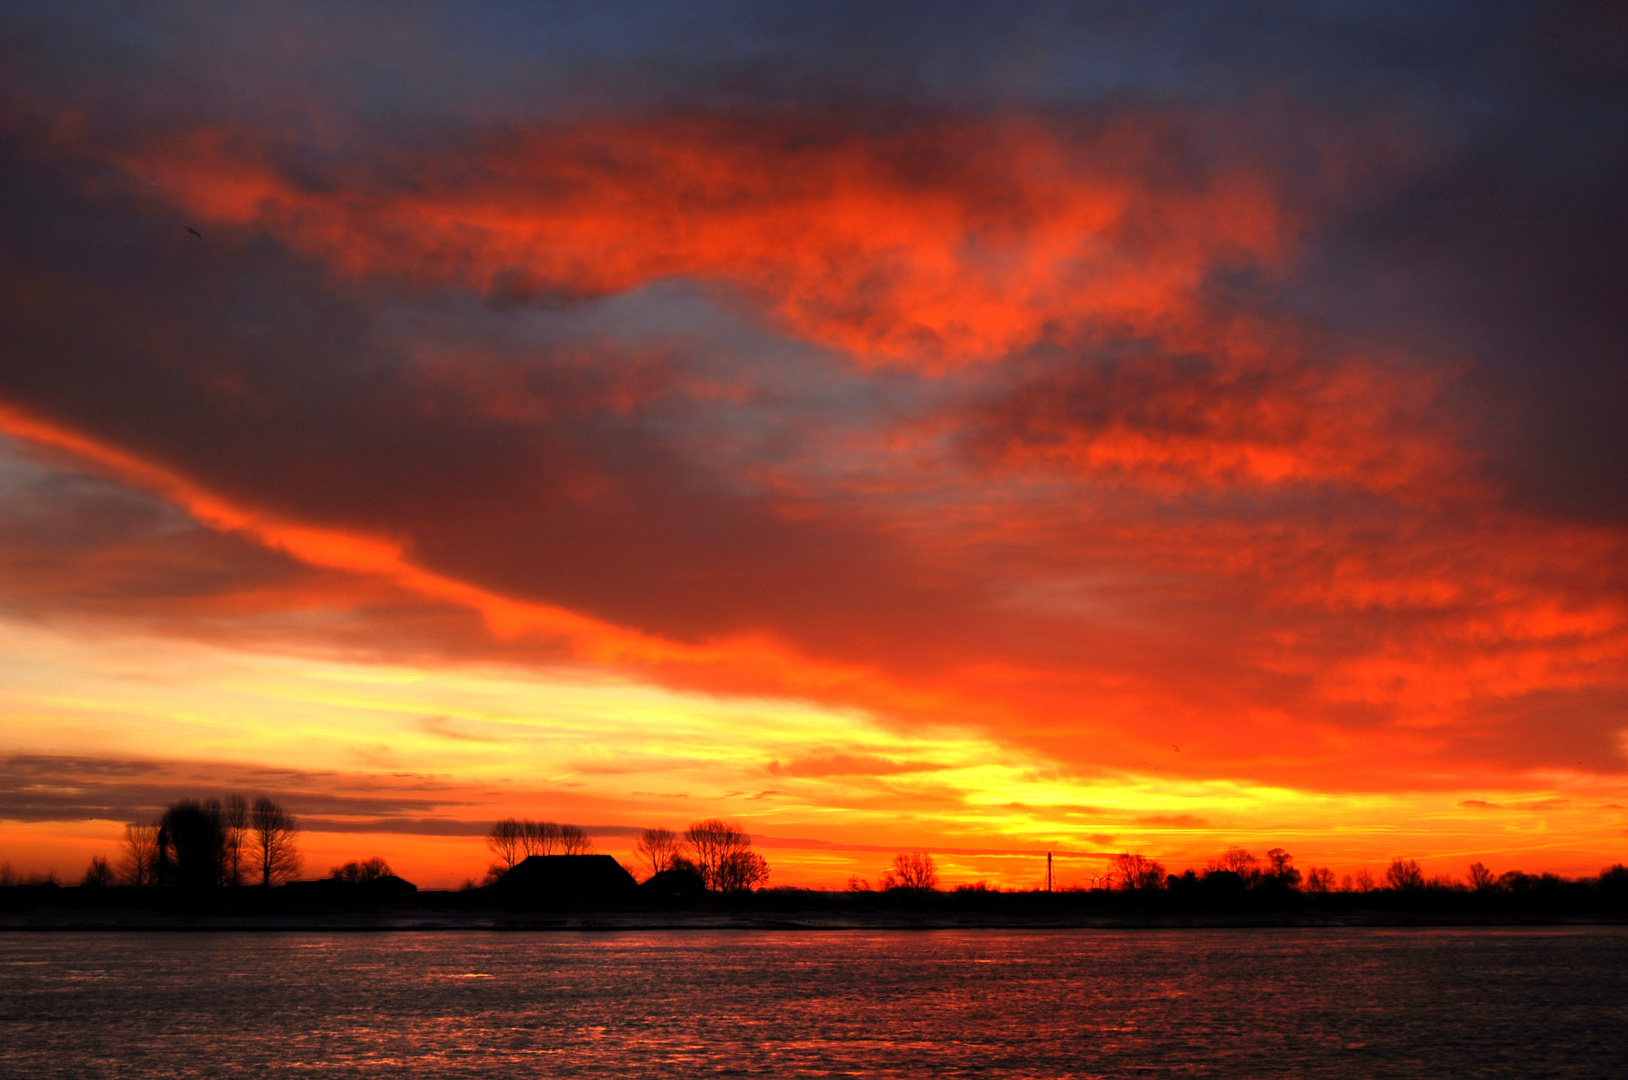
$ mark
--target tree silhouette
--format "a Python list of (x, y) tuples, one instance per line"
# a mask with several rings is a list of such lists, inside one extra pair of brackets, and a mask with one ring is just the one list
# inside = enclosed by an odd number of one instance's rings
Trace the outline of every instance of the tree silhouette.
[(592, 842), (584, 830), (575, 825), (563, 824), (558, 826), (558, 840), (561, 854), (568, 855), (584, 855), (592, 852)]
[(1164, 885), (1165, 871), (1161, 864), (1138, 853), (1123, 853), (1115, 857), (1111, 876), (1114, 887), (1124, 890), (1141, 890), (1156, 889)]
[(106, 888), (115, 885), (115, 877), (107, 859), (100, 856), (93, 856), (80, 882), (82, 887), (99, 888)]
[(182, 800), (167, 807), (161, 816), (158, 833), (158, 878), (160, 883), (188, 889), (205, 889), (220, 886), (222, 879), (224, 843), (219, 800), (205, 802)]
[(157, 884), (157, 837), (158, 829), (156, 825), (132, 823), (125, 826), (125, 834), (121, 844), (120, 875), (124, 884), (139, 887), (149, 887)]
[(1468, 879), (1470, 887), (1474, 890), (1480, 892), (1490, 891), (1496, 887), (1496, 878), (1490, 869), (1479, 861), (1470, 865), (1468, 872)]
[(1293, 856), (1281, 847), (1274, 847), (1267, 852), (1268, 867), (1264, 874), (1265, 881), (1284, 889), (1292, 889), (1298, 886), (1302, 878), (1300, 871), (1292, 866)]
[(1262, 876), (1259, 860), (1244, 848), (1234, 846), (1227, 849), (1207, 866), (1207, 872), (1218, 871), (1235, 874), (1245, 887), (1253, 888), (1260, 883)]
[(650, 876), (672, 869), (681, 852), (680, 840), (675, 833), (665, 828), (645, 828), (634, 845), (634, 853), (641, 862), (650, 867)]
[(1334, 875), (1331, 869), (1327, 867), (1314, 867), (1306, 874), (1304, 886), (1306, 892), (1322, 894), (1333, 891), (1334, 885)]
[(510, 817), (494, 823), (487, 836), (487, 844), (503, 863), (502, 872), (506, 873), (526, 857), (558, 854), (577, 855), (591, 853), (592, 843), (585, 831), (573, 825), (527, 819), (517, 819)]
[(231, 795), (220, 803), (220, 818), (222, 833), (222, 883), (233, 887), (242, 886), (247, 868), (245, 861), (245, 847), (249, 826), (249, 807), (241, 795)]
[(885, 872), (881, 880), (881, 889), (886, 890), (904, 890), (921, 893), (935, 889), (938, 882), (935, 863), (930, 854), (923, 852), (896, 853), (891, 868)]
[(1392, 861), (1385, 874), (1386, 885), (1391, 889), (1399, 891), (1410, 891), (1422, 889), (1425, 883), (1423, 873), (1416, 860), (1397, 858)]
[(344, 881), (357, 884), (365, 884), (386, 876), (393, 876), (393, 871), (384, 859), (376, 856), (361, 862), (352, 860), (342, 866), (330, 868), (330, 879)]
[[(685, 842), (694, 857), (694, 863), (707, 888), (716, 891), (751, 887), (768, 876), (767, 864), (758, 859), (761, 866), (738, 859), (736, 854), (749, 851), (751, 839), (738, 824), (718, 819), (708, 819), (692, 823), (684, 833)], [(746, 885), (738, 884), (745, 878), (753, 878)]]
[(296, 845), (298, 830), (297, 820), (284, 807), (264, 796), (256, 799), (250, 811), (250, 844), (262, 886), (268, 887), (284, 882), (298, 872), (301, 861)]
[(761, 855), (749, 849), (733, 850), (725, 855), (718, 868), (716, 878), (716, 888), (723, 892), (749, 891), (766, 881), (769, 875), (768, 863)]
[(529, 857), (535, 855), (553, 855), (559, 845), (560, 835), (560, 826), (552, 822), (524, 819), (519, 822), (519, 849), (522, 857)]
[(511, 869), (529, 853), (525, 848), (527, 840), (524, 828), (521, 822), (511, 817), (495, 822), (487, 834), (486, 843), (503, 864), (503, 871)]

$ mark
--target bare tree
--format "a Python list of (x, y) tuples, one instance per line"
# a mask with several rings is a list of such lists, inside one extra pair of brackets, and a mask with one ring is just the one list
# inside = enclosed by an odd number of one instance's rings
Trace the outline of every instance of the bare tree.
[(665, 828), (645, 828), (634, 845), (634, 853), (638, 859), (650, 867), (651, 876), (671, 869), (681, 853), (679, 840), (675, 833)]
[(885, 872), (881, 880), (881, 889), (886, 890), (900, 889), (915, 892), (927, 892), (936, 888), (938, 881), (935, 864), (930, 854), (923, 852), (896, 853), (891, 868)]
[(551, 822), (526, 819), (520, 822), (520, 847), (525, 857), (554, 854), (560, 840), (560, 826)]
[(593, 845), (587, 833), (581, 828), (575, 825), (563, 824), (557, 827), (561, 854), (568, 855), (582, 855), (591, 853)]
[(733, 853), (750, 849), (751, 837), (737, 824), (718, 819), (707, 819), (692, 823), (684, 833), (685, 843), (693, 855), (695, 864), (707, 888), (720, 891), (724, 886), (724, 864)]
[(769, 868), (765, 859), (759, 854), (749, 849), (737, 849), (726, 854), (718, 868), (716, 889), (723, 892), (749, 891), (766, 881), (769, 875)]
[(1476, 891), (1488, 891), (1496, 887), (1496, 878), (1491, 870), (1478, 861), (1469, 867), (1468, 876), (1470, 887)]
[(503, 863), (503, 872), (510, 870), (521, 861), (532, 856), (546, 856), (556, 854), (585, 854), (591, 851), (592, 845), (586, 833), (579, 827), (529, 819), (507, 818), (494, 823), (487, 837), (487, 844)]
[(503, 864), (503, 871), (510, 870), (523, 858), (532, 853), (528, 848), (526, 830), (521, 822), (511, 817), (495, 822), (489, 831), (487, 837), (487, 845)]
[(301, 860), (296, 845), (298, 827), (296, 818), (282, 806), (264, 796), (256, 799), (250, 811), (250, 842), (262, 886), (269, 887), (287, 880), (299, 871)]
[(126, 825), (124, 838), (121, 843), (120, 874), (124, 884), (140, 887), (149, 887), (157, 884), (157, 837), (158, 829), (157, 825), (132, 823)]
[(1111, 875), (1114, 887), (1125, 890), (1136, 890), (1157, 889), (1164, 884), (1165, 871), (1161, 864), (1138, 853), (1123, 853), (1115, 857)]
[(1356, 891), (1363, 893), (1373, 892), (1378, 886), (1372, 874), (1365, 866), (1357, 871), (1354, 883)]
[(106, 858), (99, 856), (93, 856), (88, 867), (80, 882), (82, 887), (99, 888), (106, 888), (115, 885), (115, 876)]
[(1314, 866), (1305, 876), (1305, 891), (1312, 893), (1328, 893), (1334, 890), (1334, 874), (1330, 868)]
[(1421, 867), (1415, 860), (1398, 858), (1392, 861), (1386, 872), (1385, 878), (1388, 887), (1394, 890), (1415, 890), (1423, 888), (1425, 883)]
[(242, 886), (247, 868), (245, 861), (245, 847), (249, 826), (249, 807), (242, 795), (232, 795), (223, 800), (220, 806), (220, 816), (223, 848), (222, 869), (223, 884), (233, 887)]

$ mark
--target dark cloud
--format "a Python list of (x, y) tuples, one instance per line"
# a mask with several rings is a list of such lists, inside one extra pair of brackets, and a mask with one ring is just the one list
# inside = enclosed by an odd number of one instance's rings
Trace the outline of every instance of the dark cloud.
[[(302, 831), (469, 837), (485, 836), (493, 819), (468, 820), (460, 816), (481, 803), (488, 792), (432, 776), (267, 768), (231, 762), (14, 755), (0, 759), (0, 819), (18, 822), (69, 822), (93, 820), (140, 822), (156, 820), (166, 806), (181, 799), (221, 798), (236, 794), (252, 799), (262, 795), (277, 799), (295, 813)], [(626, 838), (639, 836), (639, 828), (619, 825), (583, 825), (590, 836)]]
[[(372, 775), (262, 767), (221, 762), (75, 757), (18, 754), (0, 760), (0, 818), (21, 822), (94, 820), (143, 821), (155, 819), (167, 804), (183, 798), (217, 798), (232, 794), (275, 797), (302, 818), (303, 828), (346, 832), (355, 818), (359, 831), (425, 831), (420, 819), (435, 809), (453, 813), (471, 803), (470, 790), (440, 778), (410, 775)], [(438, 816), (432, 830), (462, 827)], [(456, 830), (448, 835), (471, 835)]]
[(710, 108), (881, 99), (915, 107), (1072, 106), (1102, 99), (1239, 101), (1271, 94), (1359, 109), (1410, 107), (1440, 122), (1467, 124), (1552, 68), (1532, 62), (1534, 48), (1544, 47), (1570, 62), (1551, 66), (1585, 88), (1611, 78), (1619, 57), (1596, 31), (1607, 3), (1538, 4), (1489, 0), (1420, 5), (1382, 0), (1309, 5), (1282, 0), (1141, 4), (1128, 0), (864, 4), (850, 0), (784, 5), (715, 0), (703, 3), (551, 4), (546, 13), (502, 3), (395, 5), (388, 21), (367, 10), (295, 2), (250, 11), (189, 5), (17, 4), (7, 10), (14, 74), (67, 97), (114, 99), (124, 108), (169, 116), (229, 115), (332, 128), (338, 116), (380, 124), (613, 108), (636, 109), (659, 105)]
[[(517, 367), (426, 376), (379, 321), (385, 298), (342, 284), (268, 246), (226, 251), (189, 241), (174, 216), (151, 216), (133, 203), (75, 202), (53, 174), (14, 161), (5, 194), (32, 208), (7, 218), (7, 273), (20, 298), (2, 313), (17, 361), (0, 374), (0, 395), (175, 469), (247, 504), (304, 521), (411, 537), (424, 564), (472, 582), (684, 639), (740, 631), (768, 618), (811, 638), (847, 637), (858, 628), (831, 625), (837, 612), (872, 638), (897, 630), (901, 613), (948, 612), (967, 601), (915, 582), (918, 576), (885, 538), (827, 513), (795, 520), (779, 505), (685, 459), (637, 404), (677, 374), (642, 362), (620, 370), (616, 356), (534, 355)], [(519, 388), (514, 415), (495, 414), (485, 379), (498, 376)]]

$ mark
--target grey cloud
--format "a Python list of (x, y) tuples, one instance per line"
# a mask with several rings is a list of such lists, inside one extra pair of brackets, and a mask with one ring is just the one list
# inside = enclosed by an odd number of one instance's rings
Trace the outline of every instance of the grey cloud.
[(315, 821), (336, 817), (412, 821), (426, 812), (469, 805), (469, 791), (444, 781), (417, 775), (385, 776), (271, 768), (233, 763), (31, 755), (0, 757), (0, 818), (18, 821), (151, 820), (169, 803), (184, 798), (269, 795), (288, 805), (297, 815)]

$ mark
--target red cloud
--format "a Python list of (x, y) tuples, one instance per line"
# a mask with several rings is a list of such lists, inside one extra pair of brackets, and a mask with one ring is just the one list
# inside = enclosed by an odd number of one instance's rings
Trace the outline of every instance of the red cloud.
[(759, 299), (791, 333), (850, 352), (863, 361), (943, 369), (993, 358), (1091, 326), (1174, 343), (1191, 339), (1201, 321), (1198, 292), (1217, 269), (1270, 265), (1284, 257), (1296, 218), (1280, 201), (1268, 177), (1249, 167), (1193, 161), (1170, 119), (1150, 114), (1087, 125), (941, 120), (860, 129), (835, 117), (669, 117), (522, 131), (435, 153), (335, 168), (320, 184), (307, 182), (256, 134), (221, 128), (192, 131), (150, 143), (120, 162), (203, 223), (219, 229), (264, 231), (345, 271), (472, 287), (495, 298), (610, 294), (670, 276), (707, 280)]

